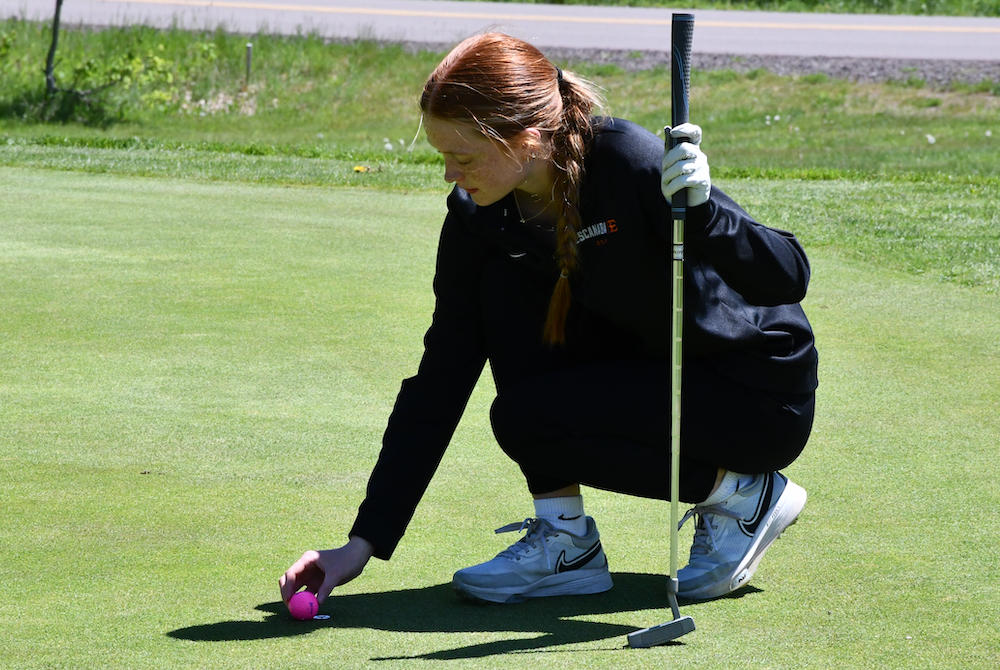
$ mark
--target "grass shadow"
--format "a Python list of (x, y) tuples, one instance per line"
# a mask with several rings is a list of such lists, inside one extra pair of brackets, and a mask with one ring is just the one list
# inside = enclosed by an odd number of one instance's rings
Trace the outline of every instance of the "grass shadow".
[[(257, 609), (272, 615), (262, 621), (227, 621), (184, 628), (166, 633), (171, 638), (192, 641), (242, 641), (306, 635), (328, 628), (352, 628), (413, 633), (474, 633), (489, 632), (538, 633), (536, 637), (492, 641), (412, 656), (374, 657), (373, 661), (407, 659), (441, 660), (485, 657), (520, 652), (538, 652), (554, 646), (623, 638), (611, 648), (621, 648), (628, 633), (672, 618), (666, 594), (664, 576), (651, 574), (614, 573), (615, 588), (604, 594), (547, 598), (529, 601), (515, 606), (482, 605), (465, 600), (456, 595), (448, 583), (423, 588), (330, 597), (321, 608), (319, 613), (329, 615), (330, 619), (301, 622), (291, 619), (282, 602), (261, 604)], [(577, 620), (573, 617), (640, 611), (644, 613), (631, 625)], [(747, 586), (729, 597), (742, 597), (760, 590)]]
[(26, 123), (54, 123), (71, 124), (75, 123), (106, 129), (122, 120), (122, 109), (113, 110), (111, 105), (99, 96), (92, 97), (86, 93), (73, 89), (59, 90), (52, 94), (48, 94), (42, 85), (32, 89), (23, 91), (17, 96), (7, 99), (0, 99), (0, 120), (16, 120)]

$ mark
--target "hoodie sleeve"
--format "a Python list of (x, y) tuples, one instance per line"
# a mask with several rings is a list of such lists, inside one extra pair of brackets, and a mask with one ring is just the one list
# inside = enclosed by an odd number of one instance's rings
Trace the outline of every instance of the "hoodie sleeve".
[[(804, 298), (810, 277), (810, 267), (805, 253), (793, 234), (761, 225), (717, 186), (713, 185), (710, 200), (702, 205), (688, 209), (685, 224), (686, 258), (706, 260), (729, 287), (741, 295), (747, 303), (759, 306), (770, 306), (798, 303)], [(612, 161), (613, 169), (606, 172), (609, 179), (619, 180), (628, 175), (635, 193), (648, 220), (655, 224), (668, 252), (672, 241), (672, 224), (669, 204), (662, 196), (660, 187), (661, 165), (664, 151), (663, 140), (631, 123), (615, 119), (609, 127), (622, 130), (607, 147), (601, 158)]]
[(480, 305), (480, 275), (490, 246), (473, 233), (453, 209), (446, 218), (440, 238), (434, 286), (436, 301), (432, 323), (424, 338), (424, 352), (416, 375), (403, 381), (386, 429), (379, 458), (368, 482), (367, 493), (350, 534), (361, 536), (373, 544), (378, 558), (387, 559), (392, 555), (442, 458), (484, 367), (486, 357)]
[(713, 186), (711, 199), (701, 206), (689, 209), (685, 229), (685, 244), (694, 247), (699, 255), (710, 262), (724, 281), (751, 305), (770, 306), (799, 303), (805, 296), (810, 276), (810, 267), (805, 253), (795, 236), (790, 233), (770, 228), (757, 222), (719, 188)]
[[(713, 266), (720, 277), (749, 304), (762, 306), (800, 303), (805, 295), (811, 271), (806, 255), (793, 234), (763, 226), (755, 220), (717, 186), (713, 186), (709, 201), (697, 207), (689, 208), (685, 225), (686, 258), (703, 260)], [(615, 119), (609, 127), (622, 132), (608, 132), (615, 140), (606, 144), (601, 157), (613, 166), (603, 173), (608, 180), (619, 182), (626, 175), (647, 219), (655, 225), (668, 253), (672, 242), (672, 224), (669, 204), (662, 196), (660, 187), (661, 165), (664, 151), (663, 140), (631, 123)], [(627, 188), (624, 183), (618, 183), (619, 190)]]

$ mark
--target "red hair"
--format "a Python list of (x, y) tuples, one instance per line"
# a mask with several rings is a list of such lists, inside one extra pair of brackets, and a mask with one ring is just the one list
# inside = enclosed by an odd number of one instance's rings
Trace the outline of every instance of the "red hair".
[(548, 344), (563, 344), (565, 340), (565, 323), (571, 302), (570, 278), (578, 269), (576, 242), (581, 220), (579, 209), (580, 189), (584, 175), (584, 161), (594, 132), (591, 115), (595, 107), (603, 107), (603, 100), (592, 84), (556, 67), (535, 47), (519, 39), (500, 33), (486, 33), (469, 38), (455, 47), (430, 75), (421, 94), (420, 107), (423, 113), (440, 119), (473, 124), (490, 139), (509, 148), (508, 142), (527, 128), (536, 128), (551, 137), (552, 151), (548, 157), (556, 167), (554, 198), (557, 210), (557, 240), (556, 257), (560, 274), (551, 297), (542, 338)]

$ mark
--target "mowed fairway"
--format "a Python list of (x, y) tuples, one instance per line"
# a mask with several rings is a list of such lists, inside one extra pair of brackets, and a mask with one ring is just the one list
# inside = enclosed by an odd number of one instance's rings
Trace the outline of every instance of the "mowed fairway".
[[(263, 186), (0, 168), (0, 581), (0, 668), (748, 668), (995, 668), (1000, 666), (1000, 545), (993, 519), (1000, 504), (1000, 297), (851, 261), (831, 248), (808, 248), (815, 272), (806, 307), (816, 329), (821, 356), (819, 411), (812, 443), (788, 474), (811, 494), (801, 519), (768, 554), (751, 586), (732, 598), (683, 607), (699, 627), (678, 645), (644, 650), (624, 649), (626, 633), (670, 618), (663, 589), (668, 549), (665, 505), (588, 489), (588, 511), (598, 519), (617, 586), (609, 594), (496, 607), (473, 606), (454, 597), (448, 584), (453, 570), (490, 557), (514, 539), (491, 531), (532, 513), (522, 478), (491, 439), (487, 415), (492, 385), (486, 374), (399, 551), (391, 562), (373, 561), (364, 576), (342, 588), (320, 609), (330, 620), (293, 622), (278, 601), (277, 576), (306, 549), (339, 545), (351, 525), (401, 379), (416, 370), (433, 303), (431, 282), (444, 193)], [(778, 180), (753, 213), (766, 223), (823, 197), (830, 184)], [(738, 201), (761, 183), (736, 181), (723, 185)], [(600, 398), (579, 398), (581, 411), (600, 411)]]

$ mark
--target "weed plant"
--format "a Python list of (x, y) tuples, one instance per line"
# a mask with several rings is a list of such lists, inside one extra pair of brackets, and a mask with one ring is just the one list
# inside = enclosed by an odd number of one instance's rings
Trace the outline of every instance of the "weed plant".
[(253, 68), (249, 81), (246, 76), (246, 37), (218, 31), (206, 33), (133, 26), (102, 29), (62, 29), (55, 76), (60, 86), (102, 90), (90, 103), (53, 110), (46, 100), (42, 73), (52, 28), (44, 23), (10, 20), (0, 23), (0, 123), (5, 127), (53, 122), (103, 128), (127, 126), (138, 134), (183, 139), (301, 142), (305, 131), (336, 133), (351, 127), (354, 136), (365, 140), (398, 125), (401, 116), (406, 116), (406, 136), (414, 134), (413, 87), (438, 61), (440, 54), (405, 55), (400, 46), (381, 46), (365, 41), (332, 45), (315, 36), (290, 37), (262, 34), (253, 36)]

